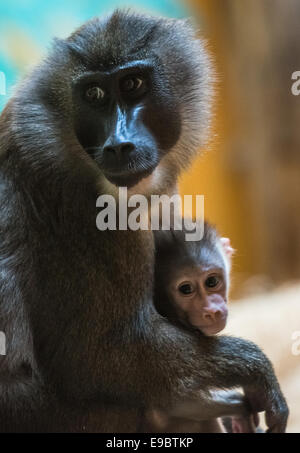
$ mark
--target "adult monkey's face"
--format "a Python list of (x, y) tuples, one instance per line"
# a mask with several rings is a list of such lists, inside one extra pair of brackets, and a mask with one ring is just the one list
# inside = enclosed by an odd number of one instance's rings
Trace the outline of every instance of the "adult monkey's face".
[(112, 183), (119, 186), (131, 186), (136, 184), (143, 178), (152, 173), (162, 158), (176, 143), (180, 136), (181, 122), (178, 103), (175, 98), (162, 74), (155, 69), (155, 61), (148, 59), (142, 60), (133, 60), (117, 66), (85, 73), (75, 80), (73, 86), (73, 100), (75, 116), (75, 129), (78, 140), (87, 153), (94, 159), (108, 180)]
[[(18, 114), (22, 118), (26, 116), (30, 105), (30, 115), (36, 114), (37, 119), (31, 132), (35, 136), (40, 131), (41, 152), (49, 163), (49, 154), (44, 151), (52, 144), (53, 135), (60, 138), (63, 147), (56, 147), (58, 162), (64, 156), (63, 149), (68, 157), (82, 165), (91, 159), (104, 177), (117, 186), (133, 187), (142, 182), (138, 187), (149, 192), (155, 189), (155, 193), (162, 192), (172, 187), (182, 169), (186, 167), (206, 139), (210, 121), (210, 103), (212, 91), (213, 71), (202, 41), (196, 38), (193, 28), (185, 21), (145, 16), (129, 12), (117, 11), (105, 18), (97, 18), (86, 23), (65, 40), (57, 40), (52, 52), (38, 69), (34, 76), (35, 81), (30, 88), (26, 85), (26, 96)], [(36, 127), (44, 120), (45, 128)], [(86, 169), (91, 169), (89, 161)], [(153, 173), (153, 177), (145, 178)], [(159, 171), (154, 171), (159, 165)]]

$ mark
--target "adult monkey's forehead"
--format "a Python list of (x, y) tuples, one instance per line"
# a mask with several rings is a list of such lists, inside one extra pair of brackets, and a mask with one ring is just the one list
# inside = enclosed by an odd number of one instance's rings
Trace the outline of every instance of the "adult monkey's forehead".
[(147, 59), (145, 60), (135, 60), (129, 61), (125, 64), (118, 65), (116, 64), (112, 64), (106, 68), (102, 67), (96, 71), (85, 71), (84, 74), (75, 75), (72, 79), (74, 83), (79, 83), (83, 80), (85, 81), (90, 78), (92, 79), (96, 77), (107, 77), (116, 74), (120, 72), (125, 75), (130, 74), (141, 72), (149, 72), (153, 71), (154, 61), (155, 60)]

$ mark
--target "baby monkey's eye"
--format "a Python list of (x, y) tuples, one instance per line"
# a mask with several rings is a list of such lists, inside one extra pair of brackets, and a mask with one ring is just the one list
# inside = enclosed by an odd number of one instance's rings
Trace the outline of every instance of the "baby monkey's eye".
[(208, 288), (214, 288), (218, 286), (220, 282), (220, 278), (216, 276), (209, 276), (205, 281), (205, 286)]
[(189, 295), (193, 293), (194, 291), (194, 289), (191, 283), (182, 283), (178, 288), (179, 292), (184, 295)]

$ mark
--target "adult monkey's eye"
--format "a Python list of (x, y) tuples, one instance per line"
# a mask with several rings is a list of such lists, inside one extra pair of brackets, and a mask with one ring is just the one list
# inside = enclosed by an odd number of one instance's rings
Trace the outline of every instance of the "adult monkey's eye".
[(129, 93), (134, 92), (141, 88), (144, 82), (144, 80), (138, 77), (128, 77), (122, 81), (120, 85), (121, 91)]
[(184, 295), (189, 295), (193, 293), (194, 291), (194, 289), (191, 283), (182, 283), (178, 288), (179, 292)]
[(220, 282), (220, 279), (216, 276), (209, 276), (205, 281), (205, 286), (208, 288), (214, 288), (218, 286)]
[(85, 98), (90, 102), (95, 102), (100, 101), (104, 98), (105, 94), (104, 90), (98, 86), (92, 86), (87, 89), (85, 93)]

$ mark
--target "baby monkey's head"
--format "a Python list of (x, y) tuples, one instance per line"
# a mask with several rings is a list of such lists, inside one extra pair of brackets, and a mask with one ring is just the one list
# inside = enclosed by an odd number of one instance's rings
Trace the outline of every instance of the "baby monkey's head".
[(232, 250), (229, 239), (219, 237), (215, 229), (205, 222), (204, 235), (201, 241), (185, 241), (185, 231), (160, 231), (155, 234), (156, 252), (155, 283), (155, 298), (158, 311), (164, 316), (168, 317), (171, 321), (199, 329), (206, 335), (214, 335), (225, 328), (228, 313), (227, 301)]

